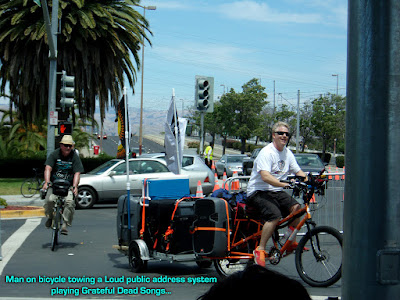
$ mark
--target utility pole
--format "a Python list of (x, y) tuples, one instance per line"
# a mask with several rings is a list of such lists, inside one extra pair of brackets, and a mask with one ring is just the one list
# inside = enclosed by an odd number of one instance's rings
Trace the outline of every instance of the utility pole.
[(59, 4), (58, 0), (52, 0), (52, 20), (50, 20), (47, 2), (46, 0), (35, 0), (34, 2), (38, 5), (42, 7), (44, 19), (49, 46), (49, 58), (50, 62), (49, 73), (48, 105), (48, 116), (47, 139), (47, 158), (55, 149), (55, 130), (57, 125), (53, 125), (50, 121), (51, 117), (56, 111), (56, 107), (57, 65), (57, 45), (58, 23), (58, 8)]
[(400, 78), (399, 74), (400, 64), (400, 18), (400, 7), (397, 0), (382, 1), (378, 0), (354, 0), (349, 1), (347, 89), (346, 118), (346, 175), (344, 209), (344, 223), (342, 297), (343, 300), (358, 299), (368, 300), (379, 299), (385, 300), (399, 299), (400, 291), (400, 225), (399, 202), (400, 188), (396, 170), (396, 166), (400, 160)]

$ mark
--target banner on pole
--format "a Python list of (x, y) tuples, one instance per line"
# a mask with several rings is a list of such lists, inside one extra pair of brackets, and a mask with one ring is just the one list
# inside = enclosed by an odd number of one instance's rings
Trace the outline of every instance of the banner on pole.
[(180, 169), (182, 162), (183, 153), (185, 136), (186, 127), (187, 123), (187, 119), (183, 118), (178, 118), (175, 102), (175, 99), (173, 95), (171, 102), (167, 115), (165, 126), (165, 149), (166, 153), (165, 157), (168, 167), (170, 171), (176, 174), (180, 174)]
[[(125, 147), (126, 143), (125, 138), (125, 133), (126, 127), (129, 128), (129, 121), (128, 112), (126, 113), (127, 117), (127, 120), (125, 120), (125, 109), (124, 96), (120, 101), (118, 105), (117, 117), (118, 121), (118, 129), (119, 141), (117, 149), (117, 158), (122, 159), (124, 159), (126, 155), (126, 151)], [(128, 144), (129, 146), (129, 142), (128, 140)]]

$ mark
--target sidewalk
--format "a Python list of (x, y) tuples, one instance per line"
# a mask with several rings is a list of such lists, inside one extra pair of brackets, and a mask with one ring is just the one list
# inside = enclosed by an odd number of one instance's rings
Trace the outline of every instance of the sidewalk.
[(44, 211), (43, 207), (44, 201), (40, 197), (38, 193), (31, 198), (26, 198), (21, 195), (0, 195), (0, 197), (6, 200), (8, 206), (20, 206), (20, 208), (3, 210), (0, 211), (0, 219), (12, 218), (16, 218), (23, 217), (21, 218), (32, 217), (44, 217)]

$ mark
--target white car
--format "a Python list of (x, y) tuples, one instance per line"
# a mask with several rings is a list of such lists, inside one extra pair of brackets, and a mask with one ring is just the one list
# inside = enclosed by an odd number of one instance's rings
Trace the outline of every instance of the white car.
[[(117, 159), (112, 159), (91, 171), (86, 174), (81, 174), (81, 177), (78, 189), (78, 194), (75, 199), (77, 208), (83, 209), (92, 207), (95, 203), (104, 202), (112, 202), (116, 203), (118, 199), (121, 195), (126, 194), (126, 164), (125, 160)], [(142, 192), (142, 183), (145, 178), (170, 178), (176, 175), (169, 171), (164, 160), (151, 158), (133, 158), (129, 160), (129, 170), (130, 192), (132, 196), (141, 196)], [(214, 177), (210, 177), (208, 172), (191, 171), (182, 169), (182, 174), (189, 178), (190, 194), (196, 194), (198, 181), (200, 180), (204, 194), (210, 193), (214, 186)]]

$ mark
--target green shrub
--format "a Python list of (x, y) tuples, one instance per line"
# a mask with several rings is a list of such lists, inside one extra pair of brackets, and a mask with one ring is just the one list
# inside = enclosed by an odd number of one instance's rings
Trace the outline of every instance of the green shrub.
[(8, 205), (5, 199), (1, 198), (0, 199), (0, 207), (2, 207), (6, 208)]
[(232, 148), (236, 150), (240, 150), (241, 148), (241, 144), (242, 146), (241, 142), (235, 141), (234, 143), (233, 141)]
[(225, 144), (226, 148), (233, 148), (233, 146), (236, 141), (235, 140), (227, 139), (226, 142), (226, 146)]
[(246, 144), (246, 152), (248, 152), (252, 153), (255, 149), (259, 148), (263, 148), (263, 146), (251, 144)]
[(336, 166), (339, 168), (343, 168), (345, 163), (345, 156), (341, 155), (339, 156), (337, 156), (336, 159)]
[(195, 148), (197, 149), (197, 153), (199, 153), (200, 146), (200, 142), (188, 142), (187, 144), (188, 148)]

